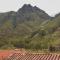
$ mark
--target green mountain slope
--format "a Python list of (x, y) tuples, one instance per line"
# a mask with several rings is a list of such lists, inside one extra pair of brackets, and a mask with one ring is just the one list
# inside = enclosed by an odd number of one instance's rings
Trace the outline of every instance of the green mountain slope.
[(34, 49), (47, 49), (51, 46), (57, 46), (58, 45), (59, 47), (60, 41), (59, 43), (60, 37), (60, 33), (59, 35), (60, 31), (60, 14), (58, 14), (54, 17), (53, 18), (51, 17), (44, 11), (35, 6), (34, 7), (29, 4), (26, 4), (16, 12), (12, 11), (4, 13), (0, 13), (0, 48), (19, 48)]

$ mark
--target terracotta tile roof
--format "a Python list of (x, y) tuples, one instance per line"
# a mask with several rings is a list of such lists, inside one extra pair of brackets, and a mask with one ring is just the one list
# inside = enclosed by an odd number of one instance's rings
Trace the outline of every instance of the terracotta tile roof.
[(25, 51), (15, 50), (9, 50), (11, 51), (7, 50), (5, 51), (0, 51), (0, 60), (60, 60), (60, 54), (44, 54), (34, 53), (30, 53)]
[(13, 51), (11, 50), (4, 50), (0, 51), (0, 60), (7, 58), (8, 56), (12, 54)]
[(60, 60), (60, 55), (56, 54), (31, 54), (27, 53), (23, 55), (23, 54), (18, 53), (14, 53), (13, 55), (6, 59), (9, 60)]

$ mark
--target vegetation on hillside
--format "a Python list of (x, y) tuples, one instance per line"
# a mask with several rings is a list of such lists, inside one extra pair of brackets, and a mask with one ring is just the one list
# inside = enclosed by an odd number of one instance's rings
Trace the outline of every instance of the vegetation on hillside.
[[(0, 13), (0, 48), (2, 49), (13, 48), (11, 49), (16, 48), (22, 48), (29, 49), (44, 50), (44, 49), (51, 50), (52, 51), (56, 49), (56, 48), (60, 48), (59, 45), (60, 47), (60, 14), (58, 14), (54, 17), (53, 18), (51, 17), (46, 13), (42, 10), (35, 6), (34, 7), (29, 4), (28, 5), (26, 4), (16, 12), (13, 11), (4, 13)], [(53, 47), (53, 50), (52, 49)]]

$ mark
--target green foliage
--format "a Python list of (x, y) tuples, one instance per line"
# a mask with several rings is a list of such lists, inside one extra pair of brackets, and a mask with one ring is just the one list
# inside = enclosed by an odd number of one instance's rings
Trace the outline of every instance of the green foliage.
[(49, 49), (50, 51), (54, 51), (54, 47), (52, 46), (55, 46), (59, 44), (60, 44), (60, 15), (57, 16), (53, 18), (51, 17), (42, 10), (35, 6), (36, 7), (33, 7), (29, 5), (24, 5), (23, 7), (16, 12), (10, 11), (12, 12), (2, 13), (0, 15), (0, 48), (5, 49), (9, 48), (7, 49), (13, 48), (11, 49), (16, 48), (21, 48), (30, 49), (34, 49), (38, 50), (41, 49), (39, 50)]

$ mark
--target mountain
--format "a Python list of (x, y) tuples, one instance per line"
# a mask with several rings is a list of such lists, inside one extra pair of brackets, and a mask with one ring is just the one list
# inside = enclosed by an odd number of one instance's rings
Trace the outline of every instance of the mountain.
[[(46, 12), (42, 10), (35, 6), (34, 7), (29, 4), (25, 4), (22, 8), (19, 9), (17, 13), (17, 17), (20, 19), (25, 20), (21, 17), (23, 17), (27, 20), (40, 20), (40, 18), (43, 19), (50, 19), (51, 17), (46, 13), (44, 13)], [(19, 18), (19, 17), (20, 17), (21, 18)], [(36, 17), (38, 18), (35, 18)]]
[(53, 46), (59, 45), (60, 44), (59, 39), (60, 41), (60, 33), (59, 35), (60, 31), (60, 13), (58, 14), (54, 17), (49, 16), (46, 12), (39, 8), (35, 6), (33, 6), (29, 4), (24, 4), (22, 8), (20, 8), (17, 12), (13, 11), (8, 12), (4, 13), (0, 13), (0, 46), (3, 50), (4, 47), (5, 49), (8, 48), (19, 48), (34, 49), (48, 49), (48, 47)]
[[(23, 4), (25, 5), (16, 12), (12, 11), (4, 13), (0, 13), (0, 20), (17, 20), (18, 22), (18, 19), (21, 23), (21, 21), (30, 20), (36, 20), (34, 19), (40, 20), (40, 18), (43, 19), (50, 19), (51, 17), (46, 13), (44, 13), (46, 12), (42, 10), (35, 6), (34, 7), (29, 4)], [(35, 18), (36, 17), (38, 18)]]
[[(24, 4), (24, 6), (21, 8), (17, 12), (11, 11), (10, 12), (6, 12), (6, 13), (0, 13), (0, 25), (1, 27), (0, 27), (0, 31), (2, 29), (4, 32), (5, 30), (10, 30), (11, 33), (11, 30), (14, 30), (15, 32), (19, 32), (20, 31), (20, 32), (23, 31), (24, 33), (27, 33), (28, 32), (28, 33), (32, 31), (31, 26), (32, 28), (37, 28), (37, 25), (40, 25), (43, 21), (51, 19), (51, 17), (47, 13), (45, 13), (46, 12), (38, 8), (38, 7), (35, 6), (33, 7), (33, 6), (31, 6), (30, 4)], [(15, 30), (17, 30), (17, 31), (15, 31)], [(25, 26), (25, 25), (27, 25)], [(16, 29), (14, 30), (14, 29)], [(26, 26), (27, 26), (27, 27)], [(31, 30), (31, 31), (30, 30)]]

